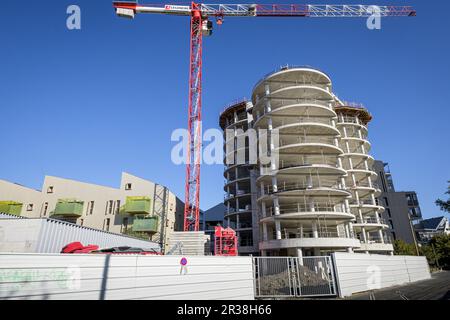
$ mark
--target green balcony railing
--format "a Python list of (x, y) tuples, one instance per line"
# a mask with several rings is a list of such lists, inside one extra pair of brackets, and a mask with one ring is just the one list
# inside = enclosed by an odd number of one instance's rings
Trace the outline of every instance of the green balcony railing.
[(132, 229), (133, 232), (143, 232), (154, 233), (158, 232), (158, 225), (159, 219), (156, 216), (152, 217), (138, 218), (134, 219)]
[(21, 215), (23, 204), (21, 203), (16, 202), (12, 201), (0, 201), (0, 212), (3, 213), (19, 216)]
[(65, 216), (78, 217), (82, 216), (84, 203), (83, 201), (71, 200), (58, 200), (54, 212), (53, 210), (53, 215), (58, 216)]
[(126, 202), (121, 211), (122, 212), (126, 214), (143, 214), (147, 215), (152, 214), (151, 207), (151, 199), (148, 197), (127, 197)]

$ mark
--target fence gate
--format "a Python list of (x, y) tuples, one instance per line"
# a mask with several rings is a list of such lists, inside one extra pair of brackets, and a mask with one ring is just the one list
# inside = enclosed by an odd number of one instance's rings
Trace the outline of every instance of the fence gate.
[(254, 257), (255, 287), (255, 296), (260, 298), (267, 297), (281, 298), (286, 297), (308, 297), (331, 296), (336, 296), (336, 287), (333, 264), (330, 257), (326, 256), (320, 257)]

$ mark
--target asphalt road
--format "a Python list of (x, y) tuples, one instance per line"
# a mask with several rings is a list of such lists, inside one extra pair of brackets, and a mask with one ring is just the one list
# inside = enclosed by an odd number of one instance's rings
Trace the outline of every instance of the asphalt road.
[(399, 286), (362, 293), (353, 295), (352, 297), (346, 298), (346, 300), (450, 300), (450, 271), (443, 271), (432, 274), (432, 279), (422, 281), (406, 285)]

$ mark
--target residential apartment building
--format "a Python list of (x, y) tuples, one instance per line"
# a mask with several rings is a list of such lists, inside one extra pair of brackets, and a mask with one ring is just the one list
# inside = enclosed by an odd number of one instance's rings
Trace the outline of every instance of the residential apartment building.
[(389, 223), (389, 231), (393, 240), (400, 239), (408, 243), (413, 244), (416, 242), (416, 238), (413, 224), (420, 221), (422, 217), (420, 206), (416, 192), (412, 191), (405, 191), (399, 192), (395, 190), (395, 188), (392, 176), (388, 163), (381, 161), (375, 161), (374, 166), (374, 170), (377, 174), (378, 178), (376, 182), (379, 186), (382, 192), (378, 197), (378, 203), (386, 208), (383, 214), (383, 219)]
[(447, 217), (441, 216), (442, 217), (437, 217), (423, 220), (418, 223), (414, 225), (417, 236), (418, 241), (421, 243), (428, 243), (433, 237), (443, 235), (450, 235), (450, 222)]
[(182, 231), (184, 203), (165, 187), (123, 172), (119, 189), (50, 176), (45, 177), (43, 187), (40, 191), (2, 180), (0, 180), (0, 212), (18, 215), (30, 218), (41, 218), (48, 217), (114, 233), (124, 233), (137, 232), (144, 233), (150, 240), (161, 243), (163, 250), (167, 250), (171, 231)]

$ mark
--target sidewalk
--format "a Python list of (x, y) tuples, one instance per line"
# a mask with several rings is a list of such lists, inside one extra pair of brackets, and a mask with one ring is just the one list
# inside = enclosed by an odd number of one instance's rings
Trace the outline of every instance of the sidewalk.
[(443, 271), (432, 274), (432, 279), (409, 284), (401, 286), (399, 286), (362, 293), (356, 294), (351, 297), (346, 298), (346, 300), (450, 300), (450, 271)]

